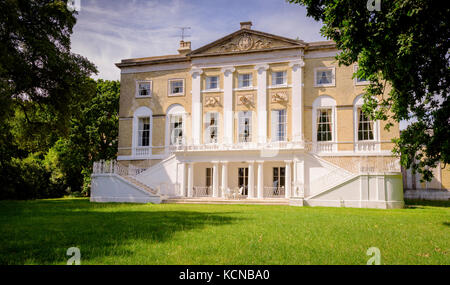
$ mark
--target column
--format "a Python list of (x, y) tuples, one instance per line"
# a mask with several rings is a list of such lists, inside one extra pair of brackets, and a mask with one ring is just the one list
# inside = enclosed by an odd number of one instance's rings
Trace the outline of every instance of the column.
[(184, 162), (182, 163), (181, 164), (181, 184), (180, 195), (184, 197), (188, 196), (187, 195), (187, 186), (186, 167), (186, 163)]
[(259, 199), (263, 199), (264, 182), (263, 177), (263, 161), (257, 161), (258, 165), (257, 172), (257, 198)]
[(258, 142), (263, 143), (267, 142), (267, 72), (266, 72), (269, 67), (269, 64), (263, 64), (261, 65), (256, 65), (255, 68), (257, 71), (257, 108), (258, 130)]
[(302, 77), (303, 76), (302, 71), (304, 64), (303, 58), (298, 61), (294, 61), (289, 63), (289, 65), (292, 69), (292, 135), (293, 141), (302, 141), (303, 127), (303, 99), (302, 92), (303, 88)]
[(248, 170), (248, 198), (255, 198), (254, 191), (255, 191), (254, 182), (254, 161), (249, 161)]
[(291, 161), (287, 160), (289, 161), (285, 161), (286, 165), (285, 166), (285, 198), (290, 198), (291, 196), (291, 187), (292, 183), (291, 176)]
[(299, 159), (296, 163), (296, 170), (297, 182), (296, 187), (299, 187), (298, 192), (300, 193), (295, 193), (296, 196), (303, 198), (303, 197), (307, 197), (305, 194), (309, 181), (305, 181), (305, 162), (303, 158), (301, 159)]
[(226, 161), (222, 161), (222, 179), (221, 183), (222, 193), (221, 192), (222, 197), (225, 197), (226, 191), (227, 193), (228, 183), (228, 162)]
[(219, 188), (218, 187), (218, 177), (219, 173), (218, 172), (219, 170), (218, 163), (217, 161), (213, 161), (213, 185), (212, 189), (213, 191), (212, 196), (214, 197), (218, 197)]
[(189, 197), (193, 197), (193, 185), (194, 173), (193, 164), (194, 163), (190, 162), (188, 164), (188, 172), (187, 195)]
[(201, 90), (201, 79), (202, 69), (196, 68), (192, 68), (190, 72), (192, 79), (192, 109), (191, 113), (192, 123), (192, 142), (197, 145), (201, 143), (202, 117), (202, 113)]
[(224, 75), (223, 111), (224, 117), (224, 135), (223, 142), (226, 144), (232, 144), (233, 142), (233, 111), (233, 73), (235, 70), (235, 68), (231, 66), (225, 67), (221, 69)]

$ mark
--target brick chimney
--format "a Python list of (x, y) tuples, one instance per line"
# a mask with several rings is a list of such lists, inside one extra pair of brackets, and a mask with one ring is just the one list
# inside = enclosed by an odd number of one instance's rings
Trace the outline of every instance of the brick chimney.
[(243, 29), (251, 29), (252, 23), (251, 21), (246, 21), (248, 22), (240, 22), (240, 28)]
[(191, 43), (190, 41), (186, 41), (186, 42), (182, 40), (180, 42), (180, 48), (178, 50), (179, 54), (183, 54), (184, 55), (190, 52), (191, 50)]

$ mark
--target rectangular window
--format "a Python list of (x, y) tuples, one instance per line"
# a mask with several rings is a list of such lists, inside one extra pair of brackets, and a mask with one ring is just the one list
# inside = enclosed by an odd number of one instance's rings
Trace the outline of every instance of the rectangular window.
[(331, 141), (332, 139), (332, 110), (330, 109), (318, 109), (317, 112), (317, 141)]
[(238, 186), (241, 190), (242, 187), (242, 195), (248, 195), (248, 168), (238, 168)]
[(278, 72), (273, 72), (272, 75), (272, 85), (282, 85), (286, 84), (286, 71), (280, 71)]
[(212, 185), (213, 169), (214, 168), (206, 168), (206, 185), (207, 187), (211, 187)]
[(273, 187), (280, 189), (285, 187), (285, 167), (274, 167), (273, 170)]
[(251, 87), (252, 85), (252, 74), (250, 73), (248, 74), (240, 74), (238, 77), (238, 87), (240, 88)]
[(334, 68), (319, 68), (315, 70), (315, 86), (333, 86), (335, 85), (334, 74)]
[(238, 117), (238, 131), (239, 129), (238, 138), (240, 143), (245, 142), (251, 142), (252, 138), (251, 133), (252, 115), (252, 111), (240, 111)]
[(148, 117), (144, 118), (139, 118), (138, 127), (138, 146), (150, 146), (150, 118)]
[(139, 82), (138, 85), (138, 92), (137, 96), (143, 97), (147, 97), (151, 96), (151, 82)]
[(206, 123), (205, 130), (205, 143), (217, 143), (218, 141), (218, 112), (208, 112), (207, 114), (206, 112), (205, 125)]
[(170, 115), (170, 136), (171, 142), (170, 140), (170, 145), (179, 145), (183, 143), (183, 115), (179, 114), (174, 114), (176, 115)]
[(271, 114), (272, 126), (271, 132), (272, 141), (286, 141), (287, 128), (286, 124), (287, 120), (286, 110), (284, 109), (280, 109), (282, 110), (272, 110)]
[(206, 89), (218, 89), (219, 87), (219, 77), (217, 76), (208, 76), (210, 77), (206, 77)]
[(178, 95), (183, 95), (184, 93), (184, 80), (180, 79), (178, 81), (178, 79), (176, 80), (169, 80), (169, 95), (175, 96)]
[(358, 108), (358, 113), (359, 117), (358, 124), (358, 139), (359, 141), (372, 140), (374, 139), (373, 130), (373, 121), (369, 120), (369, 119), (364, 113), (361, 108)]

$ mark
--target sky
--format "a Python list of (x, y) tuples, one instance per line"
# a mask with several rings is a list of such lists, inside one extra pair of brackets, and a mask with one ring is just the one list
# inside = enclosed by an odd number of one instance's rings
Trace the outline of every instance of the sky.
[(109, 80), (120, 80), (120, 71), (114, 64), (124, 59), (129, 58), (177, 54), (181, 32), (180, 27), (191, 27), (186, 33), (191, 36), (184, 40), (192, 42), (192, 49), (195, 49), (236, 31), (240, 28), (239, 22), (252, 21), (252, 29), (291, 38), (298, 38), (308, 42), (326, 40), (320, 34), (321, 23), (306, 16), (306, 9), (298, 4), (290, 4), (282, 0), (166, 0), (156, 1), (134, 0), (81, 0), (77, 20), (71, 40), (72, 52), (83, 55), (97, 66), (99, 73), (94, 78), (101, 78)]

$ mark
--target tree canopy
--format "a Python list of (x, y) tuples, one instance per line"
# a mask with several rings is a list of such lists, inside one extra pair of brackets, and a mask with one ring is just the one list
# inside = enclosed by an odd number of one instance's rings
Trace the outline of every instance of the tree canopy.
[[(335, 0), (287, 0), (292, 3), (296, 3), (306, 6), (308, 15), (324, 24), (321, 30), (322, 35), (335, 41), (337, 48), (342, 51), (337, 57), (339, 64), (349, 65), (358, 62), (358, 69), (354, 76), (367, 79), (371, 82), (366, 89), (363, 110), (373, 119), (388, 120), (387, 129), (395, 122), (407, 120), (411, 122), (395, 141), (394, 152), (400, 155), (402, 165), (423, 174), (423, 179), (428, 180), (432, 178), (431, 168), (437, 166), (440, 161), (446, 164), (450, 162), (450, 104), (449, 95), (450, 68), (449, 64), (450, 32), (450, 1), (413, 0), (381, 1), (381, 10), (369, 9), (373, 1)], [(386, 87), (390, 88), (388, 96), (383, 96)]]

